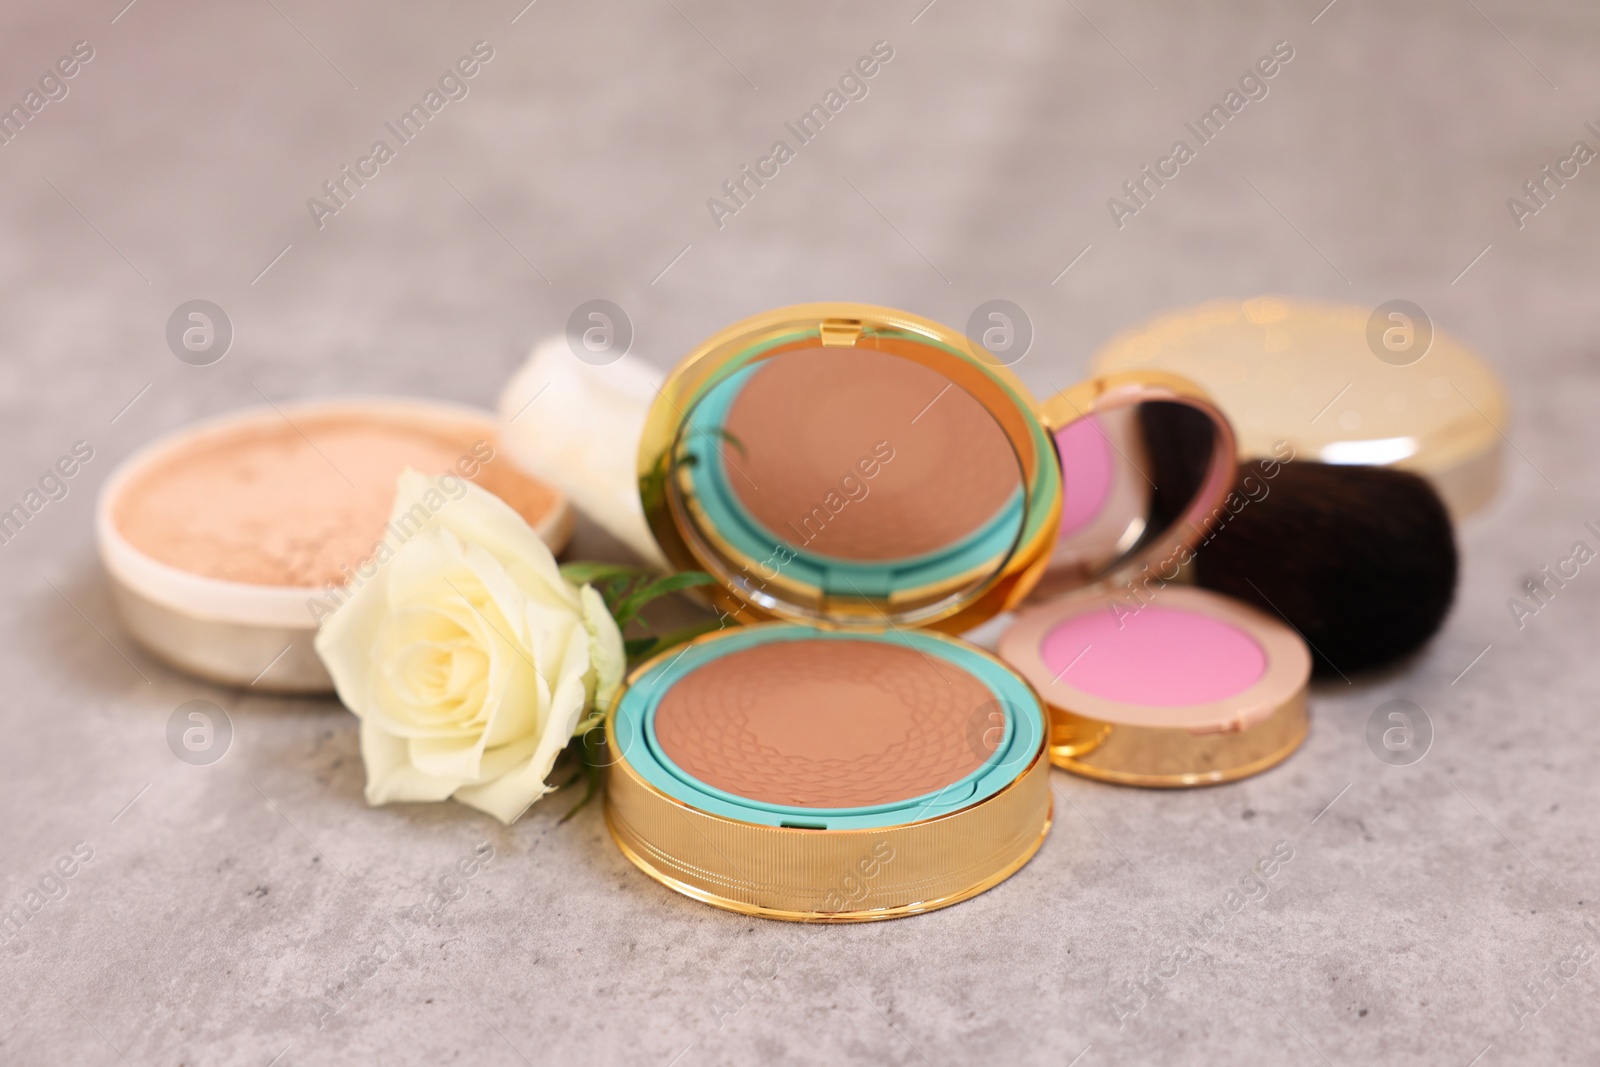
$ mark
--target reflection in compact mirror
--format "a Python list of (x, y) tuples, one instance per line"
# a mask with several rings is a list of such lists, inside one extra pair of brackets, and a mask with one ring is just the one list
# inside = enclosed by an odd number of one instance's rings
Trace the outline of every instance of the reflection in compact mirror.
[(1006, 563), (1023, 527), (1023, 479), (1017, 457), (1003, 429), (974, 397), (934, 370), (898, 356), (871, 350), (823, 347), (790, 351), (746, 367), (707, 392), (685, 421), (675, 454), (674, 496), (703, 550), (719, 562), (755, 603), (783, 602), (818, 612), (860, 611), (863, 622), (905, 618), (982, 583)]
[(1136, 403), (1095, 413), (1070, 422), (1054, 433), (1063, 471), (1063, 505), (1061, 525), (1046, 584), (1052, 589), (1080, 585), (1102, 575), (1152, 544), (1169, 541), (1205, 483), (1217, 441), (1217, 429), (1209, 414), (1186, 403), (1162, 400)]

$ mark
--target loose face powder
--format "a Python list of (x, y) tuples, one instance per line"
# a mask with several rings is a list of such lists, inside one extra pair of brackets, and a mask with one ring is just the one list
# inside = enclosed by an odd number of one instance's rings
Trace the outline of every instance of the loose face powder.
[(1266, 656), (1261, 646), (1239, 627), (1214, 615), (1151, 604), (1131, 613), (1094, 610), (1060, 620), (1044, 634), (1038, 649), (1045, 668), (1066, 685), (1101, 698), (1127, 704), (1166, 707), (1185, 707), (1225, 700), (1253, 686), (1266, 669)]
[(495, 459), (492, 428), (467, 421), (434, 420), (385, 410), (345, 411), (296, 414), (292, 420), (249, 418), (184, 442), (136, 474), (117, 497), (111, 514), (117, 531), (136, 549), (164, 564), (206, 577), (267, 586), (317, 587), (348, 582), (346, 570), (370, 554), (384, 533), (399, 473), (409, 467), (431, 475), (468, 476), (506, 501), (535, 527), (559, 504), (556, 492)]
[(976, 771), (998, 746), (1003, 722), (993, 692), (975, 676), (950, 661), (936, 663), (920, 650), (880, 641), (803, 639), (756, 645), (712, 659), (676, 680), (655, 709), (654, 732), (664, 754), (683, 771), (714, 788), (762, 803), (809, 808), (850, 808), (889, 804), (936, 792)]

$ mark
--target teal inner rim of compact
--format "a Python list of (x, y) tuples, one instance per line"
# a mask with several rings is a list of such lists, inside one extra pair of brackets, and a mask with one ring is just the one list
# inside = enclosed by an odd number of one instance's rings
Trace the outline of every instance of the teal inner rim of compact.
[[(679, 650), (664, 653), (634, 678), (616, 706), (610, 726), (612, 745), (648, 783), (665, 794), (702, 811), (752, 824), (809, 829), (878, 829), (936, 818), (988, 798), (1011, 784), (1030, 765), (1042, 747), (1046, 727), (1042, 708), (1030, 687), (1008, 668), (976, 649), (937, 634), (900, 630), (844, 633), (785, 623), (768, 623), (723, 632)], [(970, 774), (934, 792), (887, 804), (846, 809), (776, 805), (725, 792), (693, 777), (664, 754), (655, 734), (655, 712), (672, 685), (699, 667), (727, 655), (762, 645), (803, 640), (880, 642), (913, 649), (967, 671), (989, 689), (1003, 718), (1003, 736), (983, 764)]]
[(720, 536), (744, 555), (759, 559), (785, 548), (794, 554), (784, 565), (785, 576), (831, 595), (883, 597), (902, 589), (934, 585), (983, 568), (991, 568), (1008, 557), (1023, 532), (1026, 508), (1021, 484), (988, 522), (968, 536), (936, 551), (887, 563), (853, 561), (810, 551), (768, 529), (749, 512), (732, 487), (723, 445), (729, 438), (724, 428), (730, 408), (751, 376), (762, 369), (761, 363), (746, 366), (713, 386), (696, 405), (684, 424), (679, 464), (689, 472), (697, 501)]

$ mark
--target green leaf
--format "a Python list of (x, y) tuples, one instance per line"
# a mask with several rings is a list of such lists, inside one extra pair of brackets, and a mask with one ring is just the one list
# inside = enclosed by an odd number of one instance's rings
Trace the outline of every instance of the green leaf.
[(662, 596), (684, 589), (713, 583), (715, 579), (709, 574), (699, 571), (687, 571), (654, 580), (636, 590), (631, 590), (612, 612), (620, 629), (630, 623), (648, 603)]
[(626, 640), (624, 644), (625, 653), (630, 663), (645, 658), (654, 652), (656, 646), (661, 639), (654, 636), (650, 636)]
[(560, 567), (560, 572), (567, 581), (580, 585), (626, 577), (655, 573), (642, 568), (619, 564), (589, 561), (566, 563)]
[[(562, 566), (562, 574), (568, 581), (589, 583), (600, 590), (620, 629), (634, 620), (647, 603), (670, 593), (715, 582), (706, 572), (690, 571), (661, 577), (648, 569), (612, 564), (585, 562)], [(563, 762), (570, 757), (576, 765), (571, 775), (556, 788), (565, 790), (582, 778), (587, 779), (584, 795), (558, 822), (565, 823), (578, 814), (602, 789), (605, 769), (599, 761), (602, 747), (595, 741), (602, 719), (596, 709), (581, 722), (563, 755)], [(625, 640), (624, 646), (630, 667), (640, 660), (724, 626), (724, 619), (709, 620), (662, 635), (651, 635)]]
[(652, 569), (627, 565), (597, 562), (578, 562), (565, 565), (560, 569), (564, 578), (573, 583), (591, 585), (601, 596), (608, 610), (622, 627), (629, 620), (619, 615), (639, 588), (660, 578), (659, 572)]
[(725, 628), (726, 624), (721, 617), (683, 628), (661, 636), (656, 639), (656, 647), (651, 650), (652, 655), (662, 652), (706, 634)]

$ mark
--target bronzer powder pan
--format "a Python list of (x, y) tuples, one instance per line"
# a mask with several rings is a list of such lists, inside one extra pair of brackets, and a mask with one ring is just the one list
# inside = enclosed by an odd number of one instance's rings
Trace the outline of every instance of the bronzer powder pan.
[(1017, 461), (1002, 430), (980, 404), (937, 372), (907, 360), (877, 353), (819, 349), (792, 353), (753, 368), (743, 380), (732, 381), (719, 458), (732, 475), (724, 475), (735, 496), (760, 526), (817, 556), (860, 562), (902, 561), (944, 551), (980, 533), (1015, 497)]
[(215, 681), (272, 691), (329, 692), (333, 686), (311, 644), (321, 617), (338, 604), (339, 591), (373, 567), (378, 545), (403, 536), (387, 527), (398, 475), (407, 467), (438, 477), (441, 506), (470, 479), (504, 499), (557, 551), (570, 535), (573, 517), (563, 495), (497, 456), (495, 423), (489, 413), (445, 403), (395, 398), (364, 398), (245, 410), (192, 425), (140, 449), (118, 466), (101, 491), (96, 518), (99, 548), (124, 625), (137, 641), (176, 667)]
[(838, 921), (890, 918), (942, 907), (990, 887), (1021, 867), (1044, 839), (1050, 814), (1046, 727), (1036, 696), (1016, 674), (989, 654), (948, 637), (919, 631), (847, 633), (790, 624), (772, 623), (722, 630), (636, 671), (608, 721), (608, 743), (617, 761), (610, 767), (607, 802), (611, 832), (630, 859), (668, 886), (721, 907), (774, 918)]
[(676, 466), (690, 484), (682, 499), (694, 512), (688, 523), (736, 556), (760, 561), (780, 554), (783, 564), (764, 576), (792, 600), (805, 599), (805, 587), (831, 599), (859, 599), (916, 589), (930, 601), (958, 595), (980, 583), (1014, 552), (1023, 527), (1022, 475), (1015, 449), (994, 414), (940, 372), (890, 352), (797, 346), (739, 370), (710, 387), (681, 422)]
[(666, 793), (757, 824), (800, 829), (864, 829), (893, 826), (962, 809), (1005, 789), (1037, 754), (1043, 729), (1039, 716), (1025, 714), (1032, 699), (1025, 684), (985, 653), (928, 633), (846, 634), (787, 625), (743, 629), (722, 639), (696, 644), (674, 664), (669, 656), (618, 709), (617, 736), (639, 743), (625, 745), (631, 765)]
[(808, 639), (754, 646), (707, 662), (679, 680), (656, 707), (653, 732), (663, 756), (688, 777), (725, 793), (780, 807), (831, 809), (883, 807), (941, 793), (975, 772), (990, 754), (986, 713), (998, 697), (971, 673), (947, 661), (942, 667), (917, 649), (881, 641)]

